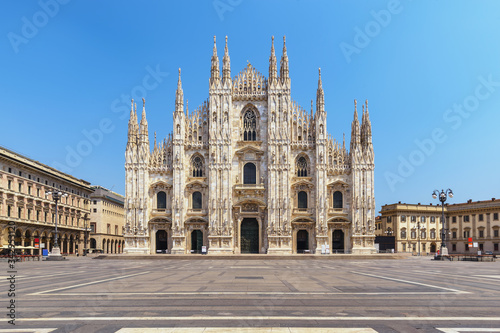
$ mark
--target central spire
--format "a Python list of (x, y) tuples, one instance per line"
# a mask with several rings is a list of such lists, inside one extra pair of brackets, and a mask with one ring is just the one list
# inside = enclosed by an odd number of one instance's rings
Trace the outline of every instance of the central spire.
[(228, 37), (226, 35), (225, 40), (225, 50), (223, 60), (223, 83), (232, 81), (231, 80), (230, 61), (230, 57), (229, 57), (227, 41), (228, 41)]

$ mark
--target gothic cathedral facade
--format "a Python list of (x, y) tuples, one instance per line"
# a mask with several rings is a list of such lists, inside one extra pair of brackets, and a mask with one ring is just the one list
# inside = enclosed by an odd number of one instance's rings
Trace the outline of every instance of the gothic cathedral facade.
[(265, 77), (249, 64), (236, 77), (231, 77), (230, 59), (226, 40), (221, 74), (214, 36), (214, 41), (208, 99), (192, 113), (185, 107), (180, 68), (173, 117), (173, 133), (163, 140), (150, 146), (144, 101), (140, 124), (133, 101), (128, 128), (128, 140), (125, 154), (126, 186), (126, 200), (125, 253), (170, 253), (175, 254), (198, 253), (207, 248), (209, 254), (229, 254), (252, 253), (271, 254), (320, 253), (324, 252), (364, 254), (374, 252), (375, 207), (374, 190), (374, 155), (367, 101), (362, 107), (362, 120), (360, 125), (355, 101), (349, 149), (327, 134), (326, 114), (320, 70), (317, 89), (315, 113), (311, 102), (310, 114), (292, 100), (288, 57), (284, 38), (279, 71), (273, 41), (269, 61), (269, 77)]

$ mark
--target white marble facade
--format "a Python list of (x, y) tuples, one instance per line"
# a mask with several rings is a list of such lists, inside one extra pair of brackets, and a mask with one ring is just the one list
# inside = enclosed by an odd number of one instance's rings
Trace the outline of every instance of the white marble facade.
[(208, 100), (190, 113), (184, 102), (180, 68), (175, 105), (173, 131), (167, 138), (150, 146), (144, 101), (141, 120), (139, 124), (136, 108), (132, 100), (126, 152), (126, 201), (125, 253), (199, 253), (203, 246), (212, 254), (266, 253), (270, 254), (321, 253), (322, 249), (328, 249), (330, 253), (374, 253), (375, 200), (374, 195), (374, 157), (367, 101), (362, 107), (362, 120), (360, 125), (355, 102), (349, 151), (344, 142), (338, 142), (328, 135), (323, 91), (320, 70), (315, 109), (308, 112), (293, 101), (285, 41), (278, 71), (273, 38), (267, 79), (249, 63), (236, 77), (231, 77), (230, 59), (226, 40), (221, 73), (214, 36), (214, 42)]

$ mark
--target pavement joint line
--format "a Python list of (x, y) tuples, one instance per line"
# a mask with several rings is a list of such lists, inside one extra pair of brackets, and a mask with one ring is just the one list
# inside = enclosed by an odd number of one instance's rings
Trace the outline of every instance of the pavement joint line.
[(405, 295), (434, 295), (455, 294), (455, 292), (394, 292), (390, 293), (386, 292), (259, 292), (257, 291), (253, 292), (249, 291), (245, 292), (241, 292), (203, 291), (198, 292), (110, 292), (68, 293), (52, 293), (48, 294), (45, 292), (29, 294), (30, 295), (59, 296), (126, 296), (139, 295), (143, 296), (166, 295), (176, 296), (179, 295), (189, 296), (190, 295), (194, 296), (205, 295), (283, 295), (287, 296), (302, 295), (384, 295), (392, 297), (392, 296)]
[[(309, 327), (240, 327), (181, 327), (177, 326), (172, 328), (146, 327), (122, 328), (114, 333), (161, 333), (191, 333), (195, 332), (202, 333), (241, 332), (256, 333), (310, 333), (314, 331)], [(324, 328), (318, 327), (313, 330), (317, 332), (340, 333), (377, 333), (377, 331), (371, 328), (359, 327), (332, 327)]]
[(49, 333), (53, 331), (57, 330), (57, 328), (25, 328), (21, 329), (0, 329), (0, 333), (12, 333), (16, 332), (25, 333)]
[(500, 279), (500, 275), (486, 275), (482, 274), (484, 275), (478, 274), (480, 275), (473, 275), (476, 277), (486, 279), (490, 279), (492, 281), (496, 281), (496, 280)]
[(467, 293), (468, 294), (472, 292), (465, 291), (449, 288), (438, 286), (422, 283), (418, 282), (399, 279), (370, 274), (361, 272), (351, 271), (351, 273), (357, 274), (383, 279), (401, 282), (411, 284), (429, 287), (434, 288), (441, 289), (449, 291), (456, 293), (461, 294)]
[(500, 328), (467, 328), (463, 327), (455, 328), (437, 328), (436, 326), (436, 329), (446, 333), (452, 333), (471, 332), (500, 332)]
[(29, 294), (27, 295), (40, 295), (54, 292), (55, 291), (59, 291), (68, 289), (72, 289), (78, 287), (105, 282), (114, 280), (123, 279), (129, 277), (141, 275), (146, 274), (151, 272), (149, 271), (145, 272), (141, 272), (139, 273), (122, 276), (101, 280), (80, 284), (59, 288), (43, 291), (38, 292)]
[[(77, 272), (62, 273), (47, 275), (25, 276), (27, 275), (16, 276), (16, 279), (28, 280), (29, 279), (37, 279), (47, 277), (59, 276), (66, 275), (72, 275), (76, 273), (84, 273), (87, 271), (75, 271)], [(9, 276), (2, 276), (0, 279), (9, 278)]]
[(146, 321), (219, 321), (242, 320), (248, 320), (275, 321), (279, 320), (304, 321), (461, 321), (500, 321), (500, 317), (420, 317), (416, 316), (402, 317), (353, 317), (327, 316), (323, 317), (313, 316), (177, 316), (167, 317), (161, 316), (151, 317), (146, 316), (142, 317), (63, 317), (41, 318), (18, 318), (18, 322), (49, 322), (53, 321), (57, 322), (62, 321)]
[(485, 280), (491, 282), (498, 282), (498, 278), (489, 278), (484, 275), (479, 275), (481, 274), (471, 276), (467, 276), (451, 274), (442, 273), (432, 272), (428, 272), (429, 274), (438, 275), (443, 275), (449, 277), (455, 277), (458, 279), (463, 280), (461, 279), (480, 280)]

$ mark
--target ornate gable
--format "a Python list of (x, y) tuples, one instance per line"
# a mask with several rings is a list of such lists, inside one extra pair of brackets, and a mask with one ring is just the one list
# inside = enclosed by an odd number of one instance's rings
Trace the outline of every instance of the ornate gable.
[(254, 67), (249, 63), (246, 68), (239, 73), (233, 80), (233, 100), (267, 100), (267, 80), (260, 72), (256, 71)]

